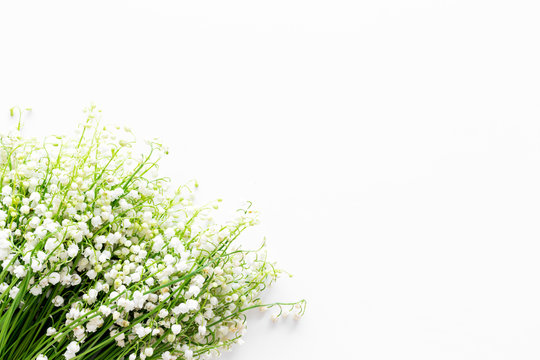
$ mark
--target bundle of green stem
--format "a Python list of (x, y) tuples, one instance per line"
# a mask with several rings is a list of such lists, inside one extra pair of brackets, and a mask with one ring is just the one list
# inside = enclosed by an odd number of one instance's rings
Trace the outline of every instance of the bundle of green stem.
[(260, 293), (276, 280), (280, 272), (266, 257), (264, 246), (256, 250), (247, 250), (237, 244), (239, 235), (257, 223), (257, 215), (249, 205), (238, 211), (236, 218), (224, 224), (217, 224), (212, 217), (219, 201), (200, 207), (194, 206), (192, 189), (197, 184), (172, 188), (170, 180), (157, 176), (158, 162), (167, 151), (159, 142), (147, 142), (145, 151), (139, 151), (131, 130), (99, 125), (94, 108), (89, 108), (87, 121), (81, 125), (76, 137), (53, 136), (44, 139), (24, 138), (18, 130), (0, 136), (0, 360), (50, 360), (63, 359), (106, 360), (137, 359), (156, 360), (195, 359), (216, 355), (240, 341), (246, 327), (246, 310), (272, 307), (301, 316), (305, 309), (305, 302), (262, 304)]

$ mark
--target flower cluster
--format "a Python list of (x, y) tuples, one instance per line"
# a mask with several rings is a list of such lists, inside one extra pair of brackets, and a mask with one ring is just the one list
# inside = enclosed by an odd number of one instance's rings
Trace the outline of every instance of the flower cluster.
[(76, 137), (25, 138), (17, 131), (0, 136), (0, 352), (2, 360), (138, 359), (155, 360), (197, 359), (216, 354), (240, 341), (246, 330), (245, 310), (276, 306), (301, 316), (306, 302), (263, 304), (259, 294), (277, 279), (280, 271), (267, 261), (264, 249), (244, 250), (236, 241), (243, 231), (257, 223), (257, 213), (248, 205), (238, 211), (236, 218), (224, 224), (217, 224), (212, 216), (220, 201), (202, 206), (194, 206), (193, 184), (172, 188), (170, 180), (158, 176), (158, 161), (168, 150), (156, 141), (147, 143), (143, 150), (129, 129), (99, 125), (94, 108), (89, 108), (87, 122), (82, 124)]

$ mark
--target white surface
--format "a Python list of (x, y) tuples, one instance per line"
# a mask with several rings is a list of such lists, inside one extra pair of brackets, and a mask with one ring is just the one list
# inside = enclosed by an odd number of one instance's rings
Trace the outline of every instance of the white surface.
[(164, 172), (180, 180), (198, 178), (203, 198), (223, 197), (232, 206), (245, 199), (253, 200), (264, 216), (257, 234), (267, 234), (271, 257), (296, 276), (282, 281), (267, 294), (267, 300), (308, 298), (307, 316), (296, 324), (292, 318), (275, 325), (267, 317), (252, 313), (246, 344), (224, 358), (229, 360), (306, 359), (527, 360), (540, 358), (540, 56), (538, 44), (540, 6), (537, 1), (252, 1), (179, 1), (3, 2), (0, 6), (0, 110), (4, 115), (12, 105), (31, 106), (35, 110), (27, 120), (28, 133), (70, 132), (73, 123), (82, 118), (81, 109), (94, 100), (109, 121), (132, 126), (142, 136), (160, 136), (172, 149)]

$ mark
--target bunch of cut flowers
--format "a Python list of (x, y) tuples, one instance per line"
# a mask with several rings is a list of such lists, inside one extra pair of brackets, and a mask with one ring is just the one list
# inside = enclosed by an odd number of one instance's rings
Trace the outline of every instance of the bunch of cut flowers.
[(94, 106), (87, 110), (87, 118), (73, 137), (53, 136), (42, 139), (23, 137), (19, 129), (0, 136), (0, 360), (186, 360), (212, 357), (240, 342), (246, 330), (246, 310), (274, 307), (280, 312), (292, 312), (297, 318), (305, 312), (305, 302), (263, 304), (260, 293), (274, 282), (281, 272), (268, 260), (263, 246), (255, 251), (238, 245), (238, 238), (245, 230), (258, 222), (257, 213), (248, 205), (238, 211), (236, 218), (221, 224), (212, 217), (220, 201), (201, 206), (194, 205), (193, 191), (197, 183), (174, 188), (169, 179), (159, 176), (157, 171), (160, 159), (168, 152), (157, 140), (140, 145), (130, 129), (101, 125)]

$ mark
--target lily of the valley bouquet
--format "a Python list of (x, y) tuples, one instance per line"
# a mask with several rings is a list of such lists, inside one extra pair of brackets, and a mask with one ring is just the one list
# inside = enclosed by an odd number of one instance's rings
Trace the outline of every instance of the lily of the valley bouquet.
[(72, 137), (51, 136), (43, 139), (25, 138), (19, 130), (0, 136), (0, 360), (155, 360), (196, 359), (217, 355), (240, 341), (246, 327), (246, 310), (272, 307), (301, 316), (306, 302), (263, 304), (260, 299), (261, 292), (276, 280), (280, 271), (266, 259), (264, 248), (249, 251), (236, 244), (243, 231), (257, 223), (257, 216), (250, 206), (241, 209), (232, 221), (219, 225), (212, 217), (219, 201), (200, 207), (194, 205), (192, 191), (196, 184), (173, 189), (170, 181), (157, 173), (159, 160), (167, 151), (159, 142), (148, 142), (142, 152), (130, 130), (100, 125), (94, 108), (89, 108), (87, 121), (81, 125), (77, 135)]

